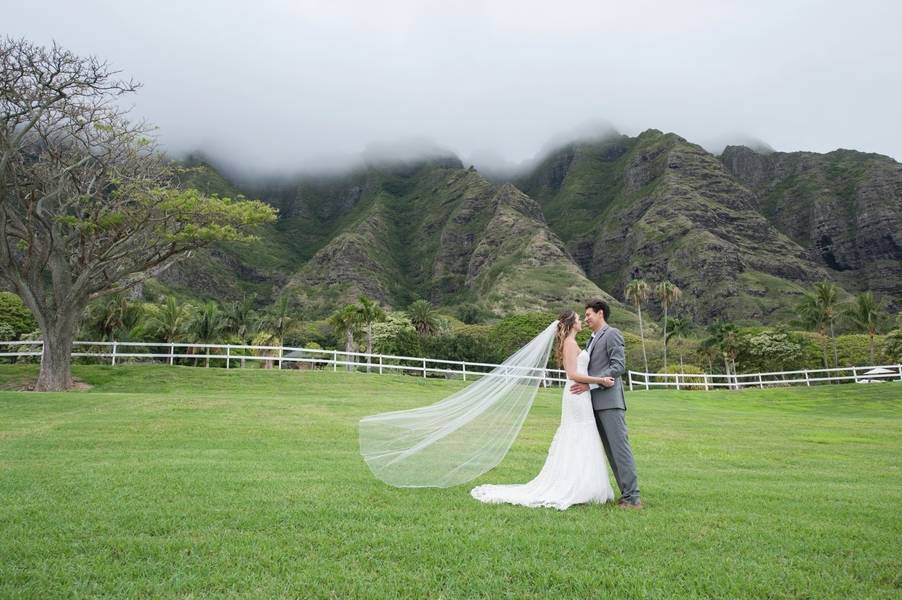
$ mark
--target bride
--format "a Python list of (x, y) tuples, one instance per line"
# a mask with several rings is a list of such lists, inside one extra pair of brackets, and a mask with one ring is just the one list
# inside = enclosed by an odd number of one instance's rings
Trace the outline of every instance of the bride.
[(589, 352), (580, 349), (575, 337), (582, 327), (579, 316), (574, 311), (566, 311), (559, 317), (555, 339), (555, 347), (558, 366), (566, 371), (568, 380), (562, 394), (561, 422), (553, 438), (544, 466), (534, 479), (525, 484), (505, 485), (486, 484), (475, 487), (470, 492), (473, 497), (486, 503), (508, 503), (533, 507), (551, 507), (564, 510), (575, 504), (588, 503), (604, 503), (613, 500), (614, 494), (608, 478), (605, 454), (596, 424), (589, 391), (577, 394), (568, 391), (573, 382), (602, 385), (610, 382), (607, 378), (592, 377), (587, 375)]
[(535, 479), (523, 485), (479, 485), (470, 493), (483, 502), (552, 507), (563, 510), (577, 503), (603, 503), (613, 499), (613, 492), (608, 479), (604, 449), (595, 421), (590, 393), (571, 393), (570, 386), (575, 382), (610, 386), (612, 379), (587, 376), (588, 353), (580, 350), (575, 338), (581, 327), (580, 316), (569, 310), (491, 372), (479, 374), (479, 379), (441, 401), (427, 406), (366, 416), (359, 423), (360, 452), (366, 464), (376, 477), (395, 487), (449, 487), (469, 482), (499, 464), (515, 440), (531, 407), (539, 386), (547, 377), (547, 366), (552, 347), (556, 345), (558, 364), (566, 370), (568, 381), (563, 390), (561, 423), (553, 439), (545, 465)]

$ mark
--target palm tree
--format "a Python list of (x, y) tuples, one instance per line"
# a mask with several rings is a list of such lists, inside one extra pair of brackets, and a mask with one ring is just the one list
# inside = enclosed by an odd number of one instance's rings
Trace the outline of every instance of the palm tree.
[(168, 343), (172, 343), (181, 339), (185, 332), (185, 329), (189, 316), (190, 305), (180, 304), (177, 298), (173, 296), (167, 296), (166, 301), (157, 307), (153, 314), (148, 320), (148, 324), (160, 339)]
[[(333, 313), (329, 320), (330, 324), (338, 331), (343, 333), (345, 337), (345, 350), (349, 357), (349, 363), (352, 362), (350, 354), (354, 348), (354, 339), (357, 328), (360, 323), (360, 313), (358, 307), (352, 304), (347, 304), (342, 308)], [(352, 370), (351, 363), (346, 366), (348, 371)]]
[(136, 337), (140, 332), (138, 328), (143, 316), (143, 309), (140, 304), (130, 301), (125, 295), (115, 294), (91, 305), (86, 312), (87, 326), (99, 333), (103, 341), (112, 341), (116, 339), (121, 341)]
[[(253, 307), (255, 299), (255, 294), (250, 296), (244, 296), (241, 301), (236, 301), (226, 305), (224, 312), (224, 316), (226, 323), (225, 330), (236, 336), (242, 345), (248, 345), (258, 330), (259, 323), (259, 319), (257, 314)], [(246, 360), (243, 354), (240, 360), (240, 366), (244, 369)]]
[[(798, 307), (797, 311), (804, 324), (809, 327), (816, 327), (821, 334), (825, 336), (828, 327), (831, 340), (834, 358), (834, 367), (838, 368), (838, 356), (834, 328), (837, 315), (838, 299), (838, 288), (831, 282), (825, 280), (815, 284), (813, 293), (807, 293)], [(826, 349), (824, 349), (824, 357), (825, 367), (827, 366)]]
[[(826, 339), (826, 322), (817, 297), (813, 294), (805, 293), (796, 310), (799, 317), (799, 323), (807, 329), (817, 331), (822, 337), (822, 339)], [(822, 352), (822, 359), (825, 368), (829, 368), (826, 343), (821, 344)]]
[(867, 331), (869, 338), (869, 351), (871, 365), (875, 364), (874, 347), (874, 337), (877, 333), (878, 328), (883, 316), (881, 304), (875, 300), (872, 292), (868, 291), (858, 295), (852, 304), (846, 308), (845, 315), (860, 329)]
[[(194, 342), (205, 344), (210, 344), (217, 340), (226, 325), (225, 318), (218, 305), (215, 301), (208, 301), (200, 306), (190, 320), (188, 326), (188, 330)], [(207, 349), (205, 361), (205, 366), (209, 368), (209, 349)]]
[(261, 320), (260, 324), (267, 328), (274, 335), (277, 345), (282, 346), (285, 333), (293, 322), (294, 318), (290, 316), (291, 309), (290, 298), (286, 295), (281, 295), (277, 300), (270, 308)]
[(646, 349), (644, 337), (643, 319), (641, 309), (641, 305), (648, 300), (651, 290), (647, 282), (641, 279), (632, 279), (627, 285), (625, 289), (625, 294), (626, 300), (632, 304), (637, 309), (638, 313), (640, 329), (640, 334), (645, 372), (648, 373), (648, 367)]
[[(671, 338), (679, 338), (684, 339), (688, 338), (692, 330), (692, 323), (688, 319), (678, 318), (673, 318), (670, 322), (670, 327), (665, 339), (665, 346)], [(681, 347), (680, 352), (680, 363), (681, 371), (683, 368), (683, 353)]]
[(825, 320), (829, 326), (830, 335), (834, 358), (834, 367), (838, 369), (838, 357), (834, 327), (837, 315), (838, 299), (838, 289), (835, 284), (825, 280), (815, 285), (815, 292), (823, 311)]
[(386, 315), (383, 309), (374, 301), (362, 295), (359, 299), (360, 305), (358, 308), (360, 322), (366, 327), (367, 353), (367, 373), (370, 370), (371, 356), (373, 349), (373, 323), (386, 320)]
[[(183, 338), (190, 314), (190, 306), (179, 303), (178, 299), (173, 296), (168, 296), (163, 304), (158, 306), (148, 321), (149, 327), (155, 331), (156, 336), (166, 342), (171, 344)], [(174, 364), (174, 356), (170, 354), (170, 364)]]
[(735, 361), (738, 351), (738, 330), (734, 324), (721, 321), (717, 321), (708, 326), (707, 330), (709, 335), (702, 343), (702, 347), (708, 349), (715, 348), (719, 350), (724, 360), (725, 370), (729, 382), (731, 373), (735, 381), (736, 368)]
[(439, 320), (432, 305), (428, 301), (420, 299), (408, 306), (407, 315), (417, 331), (421, 335), (431, 335), (437, 332), (439, 328)]
[(681, 290), (674, 284), (668, 280), (664, 280), (655, 287), (655, 293), (663, 308), (664, 312), (664, 370), (666, 373), (667, 367), (667, 341), (668, 319), (668, 308), (672, 305), (681, 297)]
[(240, 340), (242, 344), (247, 344), (249, 340), (253, 338), (259, 323), (258, 315), (253, 307), (255, 299), (255, 295), (244, 296), (241, 301), (235, 301), (228, 304), (224, 307), (224, 318), (226, 323), (225, 328), (229, 333), (234, 335)]

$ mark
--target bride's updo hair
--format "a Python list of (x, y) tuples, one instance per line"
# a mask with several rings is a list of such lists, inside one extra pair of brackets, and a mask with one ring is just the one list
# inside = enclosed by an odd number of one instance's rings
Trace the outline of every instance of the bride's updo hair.
[(558, 320), (558, 324), (555, 337), (555, 346), (556, 362), (559, 369), (563, 368), (563, 348), (564, 342), (567, 337), (576, 324), (577, 314), (572, 310), (566, 310), (559, 315)]

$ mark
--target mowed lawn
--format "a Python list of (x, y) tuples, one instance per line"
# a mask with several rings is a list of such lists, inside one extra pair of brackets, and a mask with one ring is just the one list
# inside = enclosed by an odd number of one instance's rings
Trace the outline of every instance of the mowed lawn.
[[(0, 374), (0, 478), (0, 597), (115, 597), (630, 598), (652, 597), (899, 598), (902, 594), (902, 383), (715, 392), (642, 391), (628, 394), (628, 420), (646, 509), (638, 513), (608, 506), (579, 506), (566, 511), (480, 504), (469, 497), (469, 485), (446, 489), (394, 489), (373, 478), (358, 454), (356, 422), (366, 414), (429, 404), (460, 388), (463, 383), (357, 373), (246, 371), (162, 366), (76, 367), (76, 376), (95, 387), (89, 391), (45, 395), (13, 390), (36, 372), (34, 366), (2, 366)], [(537, 474), (559, 419), (560, 390), (542, 390), (511, 453), (479, 482), (523, 482)]]

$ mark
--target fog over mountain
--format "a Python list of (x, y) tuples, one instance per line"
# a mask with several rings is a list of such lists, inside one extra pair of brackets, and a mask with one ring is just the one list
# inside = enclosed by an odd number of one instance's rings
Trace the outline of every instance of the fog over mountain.
[(158, 125), (160, 141), (175, 154), (199, 151), (246, 175), (339, 170), (360, 162), (420, 152), (448, 151), (488, 172), (505, 172), (534, 159), (555, 140), (604, 122), (630, 136), (649, 128), (673, 131), (718, 153), (725, 145), (757, 140), (779, 151), (830, 151), (841, 147), (902, 157), (902, 49), (896, 29), (902, 18), (902, 4), (882, 1), (702, 2), (695, 3), (586, 1), (541, 2), (513, 1), (446, 3), (413, 0), (383, 3), (295, 1), (243, 3), (200, 0), (192, 2), (118, 3), (96, 0), (73, 3), (58, 0), (36, 3), (4, 2), (5, 34), (47, 44), (54, 41), (78, 53), (99, 55), (146, 85), (130, 99), (135, 114)]

